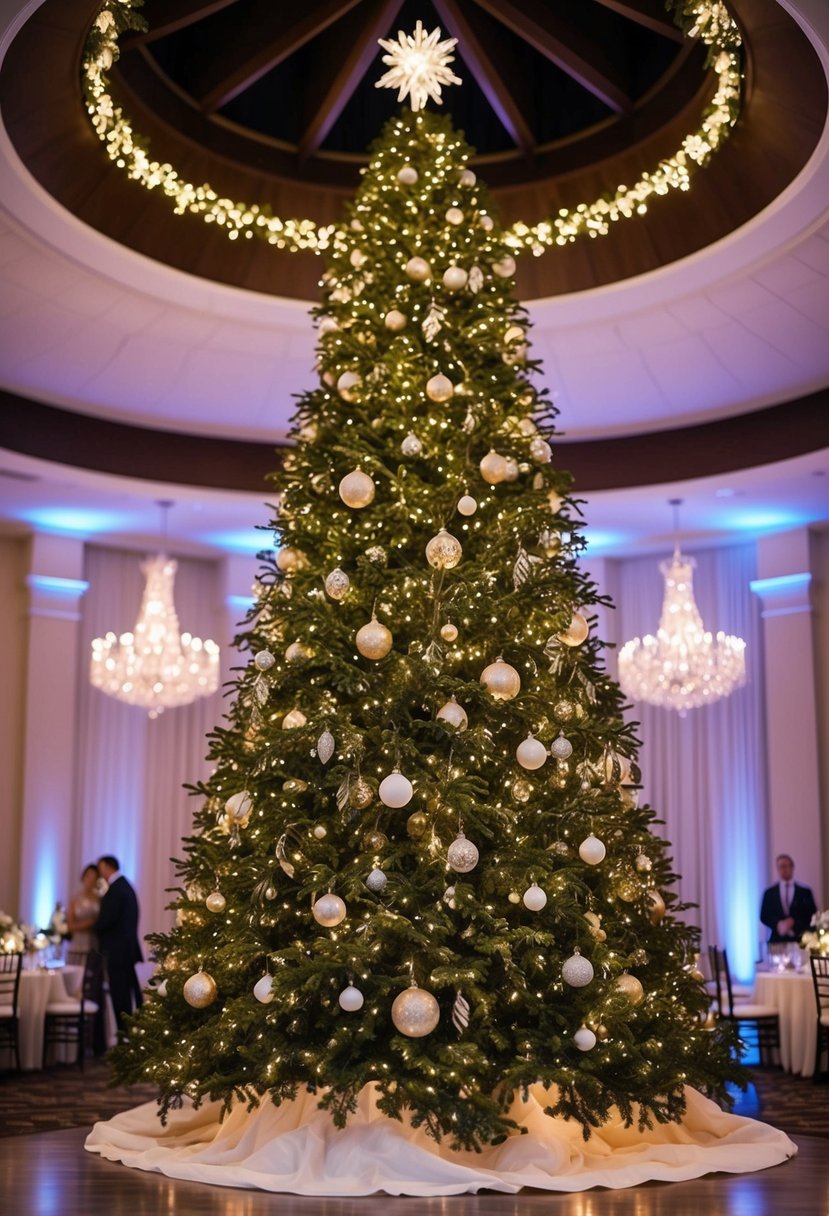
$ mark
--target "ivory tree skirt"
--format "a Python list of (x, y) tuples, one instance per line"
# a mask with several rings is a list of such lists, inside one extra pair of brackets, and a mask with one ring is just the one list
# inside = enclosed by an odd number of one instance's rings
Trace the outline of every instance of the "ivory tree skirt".
[(686, 1089), (687, 1111), (682, 1124), (661, 1124), (644, 1134), (614, 1118), (584, 1142), (580, 1125), (543, 1114), (550, 1095), (534, 1086), (527, 1101), (516, 1102), (510, 1114), (528, 1130), (480, 1153), (454, 1151), (404, 1122), (393, 1121), (377, 1110), (373, 1086), (364, 1087), (357, 1110), (343, 1130), (334, 1127), (328, 1114), (318, 1109), (316, 1097), (305, 1092), (278, 1107), (267, 1101), (250, 1114), (241, 1103), (221, 1122), (218, 1102), (171, 1112), (165, 1129), (158, 1120), (156, 1103), (148, 1103), (96, 1124), (86, 1141), (85, 1149), (129, 1166), (180, 1179), (312, 1196), (360, 1196), (382, 1191), (392, 1195), (429, 1196), (458, 1194), (486, 1189), (513, 1193), (525, 1187), (572, 1192), (594, 1187), (625, 1188), (652, 1180), (679, 1181), (718, 1171), (733, 1173), (751, 1172), (779, 1164), (798, 1151), (787, 1135), (759, 1121), (727, 1114), (692, 1088)]

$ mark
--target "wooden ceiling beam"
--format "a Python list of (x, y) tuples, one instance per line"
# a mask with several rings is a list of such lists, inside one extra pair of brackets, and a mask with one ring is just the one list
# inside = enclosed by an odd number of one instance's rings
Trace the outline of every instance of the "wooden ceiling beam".
[(679, 43), (684, 42), (684, 36), (681, 30), (671, 19), (666, 10), (663, 0), (596, 0), (596, 2), (663, 37)]
[(525, 116), (524, 107), (518, 103), (515, 92), (523, 92), (521, 72), (504, 62), (504, 46), (496, 46), (491, 34), (491, 22), (481, 14), (473, 26), (456, 0), (433, 0), (434, 6), (443, 24), (451, 36), (458, 38), (462, 58), (495, 114), (515, 145), (526, 153), (530, 153), (535, 143), (533, 133)]
[(215, 112), (312, 39), (316, 38), (356, 6), (361, 0), (310, 0), (295, 8), (293, 4), (274, 4), (272, 0), (260, 0), (252, 15), (248, 15), (244, 26), (228, 32), (228, 41), (217, 39), (215, 62), (207, 65), (197, 99), (202, 110), (207, 113)]
[(598, 45), (590, 41), (580, 30), (568, 23), (563, 15), (552, 11), (537, 0), (522, 0), (520, 5), (510, 0), (473, 0), (477, 4), (595, 96), (616, 113), (632, 113), (633, 101), (621, 76), (605, 57)]
[[(339, 117), (355, 89), (373, 61), (379, 56), (378, 38), (386, 35), (402, 6), (403, 0), (365, 0), (348, 18), (320, 40), (317, 56), (318, 70), (309, 73), (309, 84), (317, 83), (317, 91), (306, 93), (304, 126), (298, 146), (300, 161), (305, 160), (319, 148)], [(340, 67), (331, 75), (331, 65), (338, 63)]]
[(160, 39), (209, 17), (229, 6), (236, 3), (236, 0), (147, 0), (139, 11), (149, 25), (147, 31), (125, 33), (119, 41), (123, 50)]

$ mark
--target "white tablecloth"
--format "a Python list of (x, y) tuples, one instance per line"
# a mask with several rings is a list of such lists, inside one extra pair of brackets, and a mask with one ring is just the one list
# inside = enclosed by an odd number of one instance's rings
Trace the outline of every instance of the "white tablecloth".
[(758, 1003), (771, 1006), (778, 1011), (780, 1026), (780, 1061), (784, 1070), (804, 1076), (811, 1076), (814, 1072), (816, 1041), (816, 1007), (811, 973), (790, 971), (758, 973), (756, 974), (754, 999)]
[(50, 970), (22, 970), (21, 975), (19, 997), (19, 1038), (21, 1069), (41, 1069), (42, 1057), (45, 1011), (48, 1004), (78, 996), (84, 968), (77, 966), (67, 966), (62, 968)]

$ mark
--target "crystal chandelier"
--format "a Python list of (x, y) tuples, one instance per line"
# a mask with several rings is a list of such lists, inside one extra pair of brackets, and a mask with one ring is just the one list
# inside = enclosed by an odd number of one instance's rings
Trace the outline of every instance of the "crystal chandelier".
[[(694, 597), (693, 582), (694, 559), (682, 556), (677, 539), (671, 561), (659, 563), (665, 582), (663, 605), (656, 636), (649, 635), (626, 642), (619, 652), (619, 682), (626, 695), (635, 701), (644, 701), (663, 708), (676, 709), (681, 715), (689, 709), (712, 703), (728, 695), (745, 680), (745, 642), (740, 638), (719, 632), (715, 636), (706, 631)], [(674, 509), (674, 528), (677, 533), (679, 499), (671, 499), (670, 504)]]
[[(117, 635), (112, 632), (93, 640), (90, 673), (92, 685), (126, 703), (148, 709), (150, 718), (156, 718), (166, 709), (188, 704), (217, 690), (219, 675), (219, 646), (214, 642), (180, 632), (174, 601), (174, 582), (178, 563), (163, 552), (141, 563), (146, 582), (138, 618), (133, 631)], [(172, 503), (160, 501), (166, 541), (166, 512)]]

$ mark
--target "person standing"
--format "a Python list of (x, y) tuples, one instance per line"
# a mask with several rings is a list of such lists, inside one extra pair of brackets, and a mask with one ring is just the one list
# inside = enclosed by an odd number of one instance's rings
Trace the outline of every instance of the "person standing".
[(71, 937), (72, 952), (87, 952), (97, 948), (97, 939), (95, 933), (95, 927), (100, 907), (100, 898), (97, 888), (100, 878), (97, 865), (89, 864), (84, 868), (81, 878), (81, 888), (70, 898), (67, 915), (67, 927)]
[(99, 947), (105, 961), (111, 1001), (119, 1031), (124, 1029), (123, 1019), (144, 1003), (134, 964), (143, 960), (138, 934), (139, 905), (135, 890), (121, 872), (118, 860), (114, 855), (104, 855), (98, 859), (98, 873), (106, 880), (108, 887), (102, 898), (96, 926)]
[(799, 942), (802, 935), (810, 926), (811, 919), (817, 909), (811, 888), (794, 882), (794, 862), (788, 854), (780, 854), (776, 859), (779, 882), (768, 888), (763, 895), (760, 916), (761, 921), (770, 931), (769, 942)]

